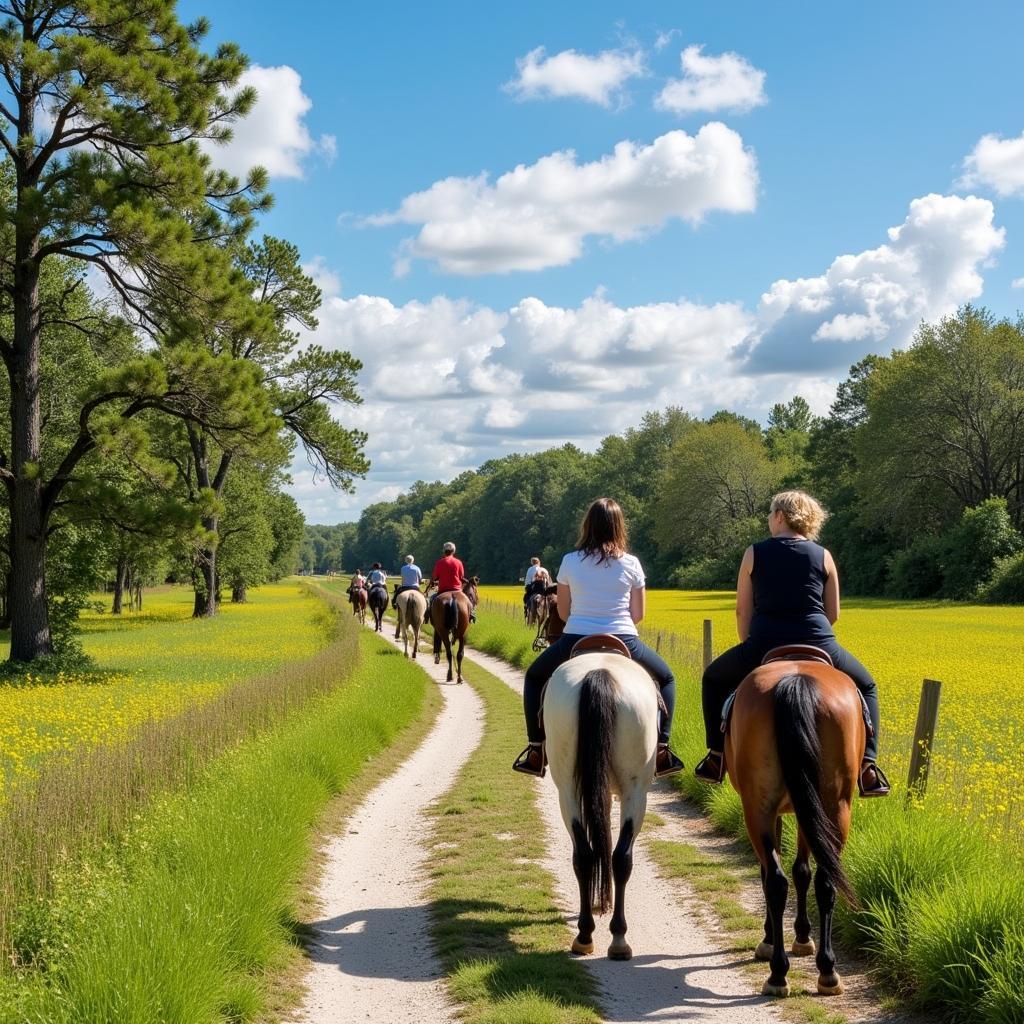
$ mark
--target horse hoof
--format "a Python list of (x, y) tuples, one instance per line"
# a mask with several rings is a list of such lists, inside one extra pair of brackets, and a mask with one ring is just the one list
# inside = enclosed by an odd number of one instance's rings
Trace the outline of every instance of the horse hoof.
[(825, 996), (838, 995), (844, 991), (843, 985), (840, 976), (834, 972), (830, 977), (820, 976), (817, 983), (817, 989), (818, 993)]
[(813, 939), (806, 942), (801, 942), (798, 940), (794, 940), (790, 951), (792, 955), (802, 957), (813, 956), (817, 950)]
[(764, 941), (762, 941), (756, 948), (754, 954), (755, 960), (762, 961), (769, 961), (773, 953), (773, 945)]
[(578, 937), (572, 941), (571, 950), (574, 954), (583, 955), (588, 955), (594, 952), (594, 945), (593, 941), (587, 942), (582, 942)]
[(766, 980), (762, 987), (762, 995), (780, 998), (788, 997), (789, 993), (789, 987), (787, 982), (780, 985), (775, 985)]
[(628, 943), (623, 939), (615, 938), (612, 942), (608, 949), (607, 955), (609, 960), (618, 961), (629, 961), (632, 957), (632, 950)]

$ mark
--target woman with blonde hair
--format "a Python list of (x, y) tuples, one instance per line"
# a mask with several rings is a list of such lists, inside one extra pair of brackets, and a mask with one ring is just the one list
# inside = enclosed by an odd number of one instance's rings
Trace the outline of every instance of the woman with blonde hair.
[(526, 673), (524, 688), (524, 707), (529, 744), (512, 765), (516, 771), (539, 776), (545, 774), (544, 735), (539, 719), (542, 690), (556, 669), (568, 660), (574, 644), (588, 635), (609, 634), (617, 636), (629, 650), (633, 660), (643, 667), (658, 685), (667, 711), (659, 722), (656, 774), (661, 777), (682, 770), (683, 764), (668, 747), (675, 701), (675, 683), (672, 671), (659, 654), (640, 640), (637, 627), (645, 612), (645, 575), (638, 559), (627, 552), (627, 530), (621, 507), (612, 498), (599, 498), (591, 504), (584, 517), (576, 547), (564, 556), (556, 577), (558, 614), (565, 622), (564, 634), (536, 658)]
[(696, 775), (706, 782), (721, 782), (724, 775), (724, 738), (719, 725), (725, 700), (773, 647), (790, 644), (810, 644), (826, 651), (836, 668), (850, 676), (863, 696), (873, 728), (867, 740), (859, 782), (861, 796), (886, 796), (890, 786), (876, 762), (879, 727), (879, 712), (876, 683), (866, 668), (839, 644), (832, 627), (839, 617), (840, 601), (838, 573), (831, 553), (816, 542), (828, 514), (814, 497), (796, 490), (777, 493), (771, 501), (768, 522), (770, 537), (747, 548), (742, 560), (737, 583), (736, 617), (740, 643), (716, 658), (703, 673), (702, 698), (708, 753), (695, 769)]

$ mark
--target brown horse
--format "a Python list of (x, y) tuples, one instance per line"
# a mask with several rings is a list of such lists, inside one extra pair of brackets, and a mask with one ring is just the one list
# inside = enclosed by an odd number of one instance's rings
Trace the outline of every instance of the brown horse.
[(452, 645), (457, 642), (456, 667), (457, 683), (462, 683), (461, 667), (464, 653), (465, 639), (470, 623), (470, 615), (478, 602), (477, 587), (480, 579), (475, 576), (464, 581), (462, 591), (447, 591), (435, 595), (430, 607), (430, 620), (433, 630), (433, 649), (435, 664), (440, 664), (440, 653), (442, 642), (445, 649), (448, 665), (447, 681), (451, 682), (453, 678), (453, 668)]
[(537, 632), (532, 645), (533, 649), (537, 651), (541, 650), (550, 645), (551, 640), (548, 636), (548, 624), (553, 615), (561, 625), (557, 627), (556, 639), (564, 629), (564, 625), (558, 617), (557, 608), (556, 588), (552, 586), (546, 591), (539, 594), (532, 595), (528, 604), (528, 625), (535, 624)]
[(349, 593), (349, 600), (353, 608), (353, 615), (358, 616), (360, 623), (365, 625), (366, 610), (368, 597), (366, 589), (361, 587), (355, 589), (351, 589)]
[(762, 989), (764, 995), (787, 996), (789, 960), (784, 947), (783, 920), (789, 885), (780, 859), (781, 815), (795, 812), (798, 833), (793, 875), (797, 898), (793, 955), (808, 956), (815, 952), (807, 910), (807, 895), (811, 880), (810, 853), (818, 866), (813, 878), (820, 920), (817, 989), (821, 995), (839, 994), (844, 989), (836, 969), (830, 929), (838, 890), (855, 904), (855, 896), (842, 868), (841, 855), (850, 827), (851, 805), (866, 740), (866, 727), (859, 695), (852, 680), (827, 663), (808, 660), (774, 660), (770, 651), (763, 664), (748, 675), (737, 690), (725, 746), (728, 774), (741, 799), (749, 837), (759, 859), (767, 909), (764, 940), (757, 948), (755, 958), (770, 961), (770, 975)]

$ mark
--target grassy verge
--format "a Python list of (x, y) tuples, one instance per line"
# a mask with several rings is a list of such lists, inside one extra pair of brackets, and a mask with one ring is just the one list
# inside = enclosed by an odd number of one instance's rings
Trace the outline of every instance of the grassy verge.
[(435, 807), (434, 850), (431, 883), (435, 938), (455, 997), (464, 1005), (464, 1019), (472, 1024), (591, 1024), (600, 1020), (594, 983), (583, 966), (566, 955), (571, 936), (553, 899), (554, 880), (540, 862), (545, 855), (544, 826), (526, 780), (510, 775), (510, 753), (521, 739), (521, 703), (506, 685), (479, 667), (466, 662), (466, 676), (486, 702), (486, 739), (461, 773), (455, 786)]
[(277, 727), (222, 756), (192, 787), (156, 800), (120, 837), (94, 856), (78, 859), (58, 873), (46, 904), (36, 922), (39, 956), (34, 966), (0, 974), (0, 1022), (150, 1024), (154, 1021), (247, 1021), (259, 1014), (294, 941), (296, 884), (309, 860), (311, 829), (333, 796), (353, 785), (369, 758), (387, 746), (424, 711), (426, 676), (378, 639), (364, 633), (358, 640), (363, 659), (343, 685), (312, 700)]
[[(868, 956), (878, 973), (909, 1006), (925, 1011), (937, 1011), (962, 1024), (1020, 1024), (1024, 1019), (1024, 866), (1019, 849), (991, 841), (985, 826), (968, 815), (956, 816), (939, 800), (907, 808), (899, 791), (886, 801), (855, 801), (854, 819), (844, 863), (862, 905), (856, 911), (840, 902), (837, 929), (844, 943)], [(696, 648), (662, 633), (662, 651), (677, 677), (677, 705), (672, 744), (690, 767), (705, 751), (699, 696), (699, 665)], [(474, 646), (524, 669), (536, 655), (529, 647), (533, 636), (506, 604), (485, 601), (470, 637)], [(699, 805), (724, 833), (746, 840), (739, 798), (728, 784), (719, 787), (702, 784), (688, 771), (671, 778), (681, 795)], [(658, 634), (646, 633), (645, 640), (656, 643)], [(791, 842), (792, 821), (786, 829)]]

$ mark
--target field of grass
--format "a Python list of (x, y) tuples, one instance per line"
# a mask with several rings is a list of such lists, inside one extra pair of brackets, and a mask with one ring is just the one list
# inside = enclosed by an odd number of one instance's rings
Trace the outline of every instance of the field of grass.
[(332, 797), (357, 785), (368, 761), (412, 725), (416, 734), (429, 727), (427, 677), (402, 655), (365, 631), (356, 640), (349, 626), (333, 661), (335, 687), (268, 731), (228, 751), (187, 788), (163, 796), (138, 813), (121, 835), (96, 854), (67, 862), (45, 904), (33, 916), (35, 959), (16, 970), (0, 965), (0, 1024), (151, 1024), (156, 1021), (252, 1021), (279, 999), (277, 970), (295, 955), (298, 884), (308, 866), (312, 827)]
[(0, 686), (0, 803), (12, 783), (33, 777), (45, 758), (112, 742), (148, 721), (175, 715), (190, 706), (207, 701), (230, 684), (310, 656), (327, 643), (325, 606), (292, 580), (252, 590), (247, 604), (224, 604), (216, 619), (192, 620), (192, 590), (180, 587), (146, 592), (144, 612), (117, 617), (90, 610), (83, 615), (84, 649), (95, 659), (99, 670), (43, 679), (30, 676)]
[[(881, 760), (893, 780), (906, 779), (922, 679), (940, 679), (943, 689), (928, 798), (969, 814), (990, 838), (1018, 842), (1024, 834), (1024, 688), (1018, 677), (1024, 662), (1024, 607), (860, 599), (847, 599), (836, 629), (838, 638), (870, 668), (878, 682), (882, 714)], [(691, 660), (697, 656), (705, 617), (713, 621), (715, 654), (736, 642), (733, 593), (653, 590), (648, 593), (646, 627), (649, 639), (671, 635), (693, 646)], [(684, 674), (680, 714), (700, 716), (696, 690), (685, 679), (695, 671), (695, 664)], [(496, 602), (516, 602), (522, 597), (520, 587), (484, 587), (481, 596)]]
[[(838, 635), (872, 669), (879, 681), (883, 716), (882, 756), (898, 791), (887, 801), (855, 801), (853, 826), (844, 861), (861, 903), (859, 909), (842, 906), (838, 927), (849, 943), (872, 956), (878, 970), (911, 1005), (969, 1024), (1019, 1024), (1024, 1018), (1024, 757), (1020, 745), (1022, 688), (1015, 675), (1024, 655), (1024, 608), (852, 600), (846, 603)], [(690, 768), (704, 750), (699, 700), (699, 645), (703, 618), (714, 620), (716, 653), (732, 642), (732, 594), (653, 591), (648, 597), (648, 642), (658, 642), (680, 681), (673, 743)], [(469, 637), (474, 645), (525, 668), (534, 656), (519, 611), (520, 588), (485, 588), (481, 619)], [(944, 681), (932, 778), (924, 801), (908, 805), (902, 799), (921, 679), (927, 676)], [(689, 770), (673, 779), (682, 792), (702, 805), (721, 829), (745, 836), (738, 798), (729, 786), (709, 787), (697, 782)]]

